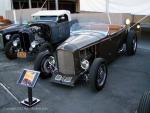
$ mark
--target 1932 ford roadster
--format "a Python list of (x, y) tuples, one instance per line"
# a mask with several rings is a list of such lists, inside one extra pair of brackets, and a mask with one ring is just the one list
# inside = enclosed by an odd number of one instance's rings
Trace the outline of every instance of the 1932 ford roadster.
[(16, 35), (15, 33), (7, 43), (5, 47), (5, 53), (7, 57), (7, 58), (11, 59), (20, 58), (25, 58), (30, 54), (31, 56), (31, 54), (36, 56), (35, 52), (36, 54), (45, 50), (48, 50), (52, 52), (52, 48), (53, 49), (56, 47), (70, 36), (70, 23), (71, 19), (70, 16), (70, 12), (65, 10), (59, 10), (57, 11), (43, 11), (37, 12), (37, 13), (32, 15), (34, 19), (34, 20), (31, 24), (27, 25), (18, 31)]
[(79, 78), (84, 78), (89, 81), (90, 85), (93, 89), (98, 91), (102, 89), (104, 86), (106, 82), (107, 76), (107, 64), (120, 53), (121, 53), (126, 50), (127, 55), (133, 55), (136, 53), (137, 43), (137, 37), (136, 33), (133, 29), (129, 29), (124, 25), (111, 25), (92, 23), (82, 23), (84, 24), (77, 23), (79, 24), (74, 24), (71, 29), (71, 35), (69, 39), (68, 39), (57, 48), (56, 55), (54, 55), (48, 51), (43, 52), (38, 55), (36, 61), (35, 59), (34, 69), (40, 71), (42, 71), (41, 72), (40, 76), (44, 78), (50, 76), (51, 76), (51, 81), (55, 83), (72, 86), (74, 86), (77, 80), (81, 79)]

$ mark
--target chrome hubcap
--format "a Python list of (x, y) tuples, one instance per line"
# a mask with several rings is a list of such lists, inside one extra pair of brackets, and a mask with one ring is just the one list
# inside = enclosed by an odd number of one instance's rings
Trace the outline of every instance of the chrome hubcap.
[(106, 77), (106, 66), (104, 64), (100, 66), (98, 70), (98, 71), (97, 75), (98, 73), (97, 78), (97, 82), (98, 86), (102, 86), (104, 84)]
[(51, 59), (51, 58), (52, 57), (48, 58), (44, 61), (42, 68), (43, 72), (46, 72), (48, 74), (53, 72), (51, 71), (55, 70), (53, 69), (54, 65)]

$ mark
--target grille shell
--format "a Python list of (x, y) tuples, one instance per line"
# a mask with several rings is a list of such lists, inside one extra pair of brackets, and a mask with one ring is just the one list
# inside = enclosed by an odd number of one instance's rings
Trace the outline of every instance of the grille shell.
[(60, 73), (67, 75), (75, 75), (75, 66), (73, 53), (67, 51), (59, 50), (57, 52), (58, 68)]
[(21, 47), (22, 47), (24, 51), (29, 51), (30, 45), (31, 41), (30, 43), (29, 34), (27, 33), (20, 33), (20, 39)]

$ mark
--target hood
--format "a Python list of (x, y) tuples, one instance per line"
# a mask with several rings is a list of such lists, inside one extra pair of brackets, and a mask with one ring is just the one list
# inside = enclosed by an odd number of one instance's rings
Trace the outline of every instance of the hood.
[(72, 52), (85, 47), (91, 44), (93, 44), (102, 39), (106, 37), (107, 36), (106, 32), (91, 31), (89, 30), (87, 31), (79, 31), (73, 32), (71, 33), (71, 37), (69, 38), (57, 48), (57, 50), (59, 49), (63, 50), (72, 51)]

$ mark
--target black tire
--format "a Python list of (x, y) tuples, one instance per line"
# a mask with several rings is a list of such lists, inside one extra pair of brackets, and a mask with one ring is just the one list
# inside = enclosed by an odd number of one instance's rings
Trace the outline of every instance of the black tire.
[[(102, 90), (106, 82), (107, 76), (107, 65), (104, 59), (100, 58), (96, 58), (93, 62), (90, 69), (90, 76), (89, 77), (90, 81), (90, 85), (92, 89), (92, 90), (97, 91), (98, 91)], [(102, 73), (100, 76), (100, 73), (98, 74), (99, 71), (102, 71), (101, 69), (103, 69), (103, 72), (104, 72), (102, 76)], [(100, 78), (101, 75), (102, 78)], [(102, 81), (97, 81), (100, 80)]]
[(126, 43), (126, 47), (127, 55), (129, 55), (130, 56), (135, 54), (136, 53), (137, 45), (137, 36), (135, 32), (135, 31), (132, 30), (128, 32), (127, 40)]
[(44, 51), (49, 50), (51, 52), (52, 52), (52, 48), (51, 44), (47, 43), (43, 43), (39, 48), (39, 53)]
[(15, 47), (13, 47), (13, 45), (12, 41), (8, 41), (10, 42), (6, 43), (5, 48), (5, 54), (8, 59), (12, 60), (17, 58), (17, 53), (15, 51)]
[(43, 79), (45, 79), (51, 77), (52, 74), (45, 71), (44, 70), (44, 65), (43, 67), (45, 60), (46, 62), (47, 58), (50, 58), (48, 57), (53, 55), (48, 51), (44, 51), (40, 53), (39, 53), (34, 62), (34, 70), (42, 72), (40, 73), (40, 77)]
[(137, 113), (150, 113), (150, 90), (149, 92), (145, 92), (140, 101), (137, 111)]

